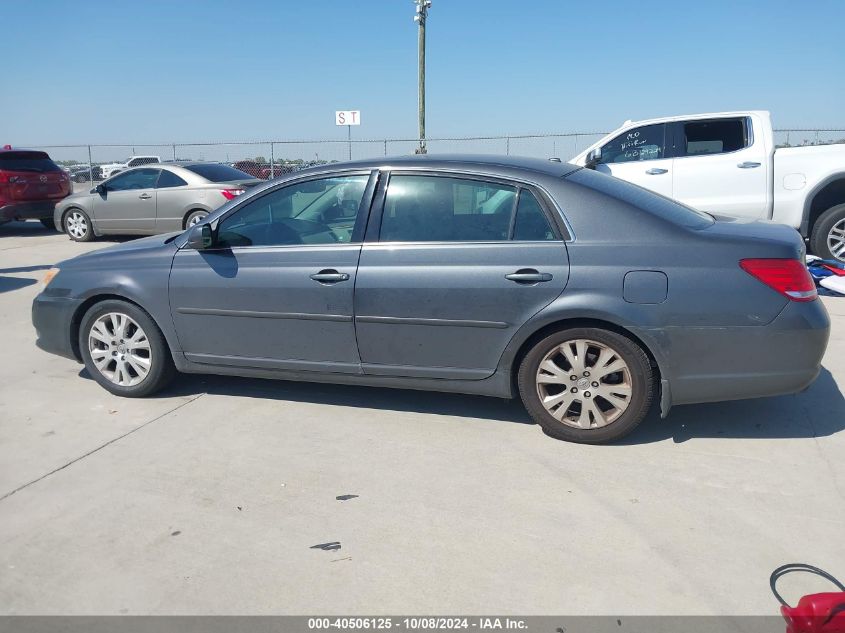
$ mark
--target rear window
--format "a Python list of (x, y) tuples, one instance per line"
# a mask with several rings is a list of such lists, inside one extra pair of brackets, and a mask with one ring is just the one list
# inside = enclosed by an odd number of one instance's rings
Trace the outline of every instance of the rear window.
[(254, 177), (244, 172), (229, 166), (221, 164), (212, 164), (207, 164), (185, 165), (184, 168), (212, 182), (222, 182), (238, 180), (253, 179)]
[(638, 186), (614, 177), (606, 175), (584, 168), (570, 174), (567, 179), (619, 200), (633, 205), (671, 223), (688, 228), (697, 229), (704, 229), (715, 223), (712, 216)]
[(40, 172), (38, 173), (61, 171), (61, 168), (50, 159), (47, 153), (39, 151), (6, 151), (0, 153), (0, 170), (21, 171)]

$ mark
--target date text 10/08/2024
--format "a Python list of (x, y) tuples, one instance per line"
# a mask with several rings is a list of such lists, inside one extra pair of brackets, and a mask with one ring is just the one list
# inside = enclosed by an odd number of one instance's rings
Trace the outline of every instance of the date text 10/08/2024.
[(380, 617), (340, 617), (336, 618), (308, 618), (308, 630), (333, 629), (360, 630), (389, 630), (393, 629), (414, 630), (442, 630), (446, 629), (465, 630), (523, 630), (527, 628), (526, 621), (517, 618), (483, 617), (468, 618), (464, 617), (406, 617), (402, 618)]

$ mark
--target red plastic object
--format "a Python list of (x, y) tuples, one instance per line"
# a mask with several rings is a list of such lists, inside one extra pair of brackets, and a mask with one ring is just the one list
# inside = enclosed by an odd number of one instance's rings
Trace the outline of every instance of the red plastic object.
[(825, 263), (821, 266), (838, 276), (845, 276), (845, 268), (842, 268)]
[[(845, 633), (845, 587), (831, 575), (818, 568), (803, 564), (789, 564), (776, 569), (770, 577), (770, 586), (775, 596), (782, 605), (780, 611), (787, 625), (786, 633)], [(776, 589), (776, 581), (783, 575), (796, 571), (808, 572), (821, 576), (829, 580), (841, 591), (806, 595), (800, 599), (797, 605), (793, 607), (787, 604), (781, 597)]]

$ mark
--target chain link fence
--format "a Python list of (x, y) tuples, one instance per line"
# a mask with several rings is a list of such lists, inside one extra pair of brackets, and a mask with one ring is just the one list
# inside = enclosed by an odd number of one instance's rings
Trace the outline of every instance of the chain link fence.
[[(281, 140), (152, 144), (147, 143), (38, 146), (34, 148), (46, 150), (55, 161), (70, 171), (71, 177), (80, 189), (129, 167), (157, 161), (209, 161), (229, 164), (257, 178), (269, 179), (311, 166), (341, 161), (413, 154), (419, 145), (418, 139), (392, 139), (354, 140)], [(606, 132), (571, 132), (554, 134), (454, 137), (426, 139), (428, 153), (473, 153), (515, 155), (544, 158), (557, 157), (564, 161), (569, 160), (604, 136)], [(775, 129), (775, 142), (778, 147), (845, 143), (845, 129), (825, 128)]]

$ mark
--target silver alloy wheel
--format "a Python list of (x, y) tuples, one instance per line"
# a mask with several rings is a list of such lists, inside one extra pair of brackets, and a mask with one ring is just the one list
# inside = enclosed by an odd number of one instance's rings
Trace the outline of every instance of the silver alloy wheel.
[(197, 214), (189, 218), (188, 223), (188, 228), (189, 228), (199, 223), (204, 220), (207, 214)]
[(605, 344), (585, 339), (577, 339), (562, 343), (548, 352), (540, 363), (536, 375), (537, 390), (540, 401), (549, 414), (562, 423), (575, 428), (583, 429), (604, 427), (618, 419), (630, 405), (632, 394), (631, 372), (627, 364), (617, 352)]
[(144, 331), (131, 317), (123, 313), (111, 312), (97, 318), (90, 328), (88, 336), (88, 347), (91, 358), (98, 371), (112, 383), (125, 387), (135, 386), (142, 382), (149, 373), (152, 360), (152, 355), (150, 343)]
[(831, 253), (838, 259), (845, 261), (845, 218), (832, 225), (827, 237), (827, 246)]
[(72, 236), (78, 239), (84, 238), (89, 229), (86, 217), (80, 211), (71, 211), (66, 218), (65, 224), (67, 232)]

